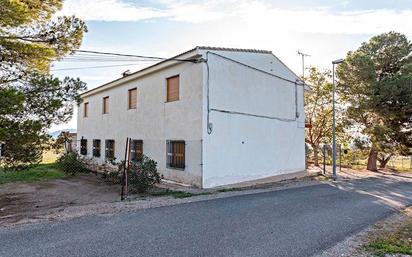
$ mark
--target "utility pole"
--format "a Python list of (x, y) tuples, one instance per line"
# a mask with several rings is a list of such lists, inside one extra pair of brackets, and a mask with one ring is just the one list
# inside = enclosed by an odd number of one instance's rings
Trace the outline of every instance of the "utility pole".
[(299, 50), (298, 49), (297, 54), (301, 56), (302, 60), (302, 78), (304, 81), (305, 73), (305, 57), (309, 57), (311, 55), (303, 53), (303, 52)]

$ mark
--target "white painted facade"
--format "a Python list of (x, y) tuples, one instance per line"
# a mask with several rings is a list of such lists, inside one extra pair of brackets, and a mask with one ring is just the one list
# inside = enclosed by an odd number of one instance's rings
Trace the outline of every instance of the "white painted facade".
[[(83, 101), (90, 103), (88, 117), (83, 117), (84, 105), (79, 106), (78, 125), (78, 140), (83, 138), (88, 140), (88, 157), (92, 157), (92, 139), (100, 139), (102, 143), (102, 154), (98, 161), (104, 162), (104, 140), (109, 139), (115, 140), (115, 155), (118, 160), (124, 159), (125, 143), (127, 137), (143, 141), (143, 153), (157, 161), (159, 170), (167, 179), (206, 188), (298, 172), (305, 171), (303, 89), (300, 81), (296, 84), (298, 77), (269, 51), (198, 47), (173, 58), (184, 59), (198, 59), (197, 63), (168, 60), (91, 90), (82, 95)], [(166, 140), (184, 140), (186, 144), (185, 170), (166, 168)], [(180, 75), (180, 89), (179, 100), (174, 102), (166, 102), (166, 79), (175, 75)], [(127, 98), (128, 90), (137, 87), (137, 109), (127, 110)], [(109, 114), (102, 114), (102, 99), (109, 95)]]

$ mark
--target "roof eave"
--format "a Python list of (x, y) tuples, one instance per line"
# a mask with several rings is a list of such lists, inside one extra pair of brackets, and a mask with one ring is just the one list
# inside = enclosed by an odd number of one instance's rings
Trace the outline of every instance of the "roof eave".
[(128, 82), (147, 75), (158, 71), (174, 65), (180, 64), (183, 62), (178, 60), (173, 60), (178, 58), (181, 59), (190, 59), (197, 56), (198, 49), (197, 47), (190, 50), (170, 58), (162, 61), (150, 66), (137, 71), (127, 76), (119, 78), (104, 84), (93, 89), (87, 91), (80, 94), (80, 97), (87, 97), (98, 93), (117, 86)]

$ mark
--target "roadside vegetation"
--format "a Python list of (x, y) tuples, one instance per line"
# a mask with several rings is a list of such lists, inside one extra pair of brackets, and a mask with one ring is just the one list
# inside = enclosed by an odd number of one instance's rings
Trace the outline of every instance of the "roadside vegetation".
[(149, 194), (153, 196), (173, 196), (171, 197), (182, 199), (180, 198), (185, 198), (202, 195), (208, 195), (213, 194), (210, 192), (194, 193), (182, 191), (177, 191), (168, 189), (164, 189), (166, 190), (156, 191), (150, 192)]
[(29, 182), (42, 181), (46, 180), (63, 178), (66, 176), (63, 172), (59, 170), (55, 164), (40, 164), (21, 170), (11, 170), (5, 171), (4, 169), (0, 169), (0, 184), (15, 182)]
[(412, 210), (410, 208), (403, 213), (403, 218), (399, 221), (387, 224), (380, 229), (374, 232), (373, 233), (364, 247), (366, 251), (371, 252), (373, 255), (381, 257), (385, 256), (388, 254), (394, 255), (392, 254), (412, 255)]

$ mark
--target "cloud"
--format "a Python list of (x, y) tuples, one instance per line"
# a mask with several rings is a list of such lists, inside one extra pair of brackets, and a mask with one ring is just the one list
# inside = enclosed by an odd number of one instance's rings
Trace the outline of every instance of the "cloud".
[(244, 4), (242, 8), (238, 8), (238, 17), (246, 21), (247, 27), (254, 27), (271, 26), (273, 31), (281, 31), (328, 34), (375, 34), (395, 30), (407, 34), (412, 33), (412, 10), (405, 10), (399, 11), (383, 9), (346, 12), (332, 12), (328, 9), (322, 8), (289, 10), (274, 8), (260, 1), (255, 1), (250, 3)]
[(199, 24), (214, 21), (222, 21), (235, 20), (246, 24), (246, 26), (258, 28), (263, 26), (269, 28), (273, 31), (290, 31), (310, 33), (345, 34), (374, 34), (394, 30), (407, 34), (412, 33), (412, 9), (398, 10), (381, 9), (346, 12), (332, 12), (329, 8), (315, 7), (311, 9), (280, 9), (263, 0), (234, 0), (220, 1), (216, 0), (202, 1), (194, 1), (160, 0), (156, 1), (160, 7), (142, 6), (119, 0), (66, 0), (61, 14), (74, 14), (85, 20), (104, 21), (138, 21), (162, 18), (174, 21)]
[(168, 14), (156, 8), (138, 6), (118, 0), (66, 0), (64, 3), (63, 8), (58, 15), (75, 15), (85, 20), (92, 21), (138, 21), (157, 18), (166, 17)]

